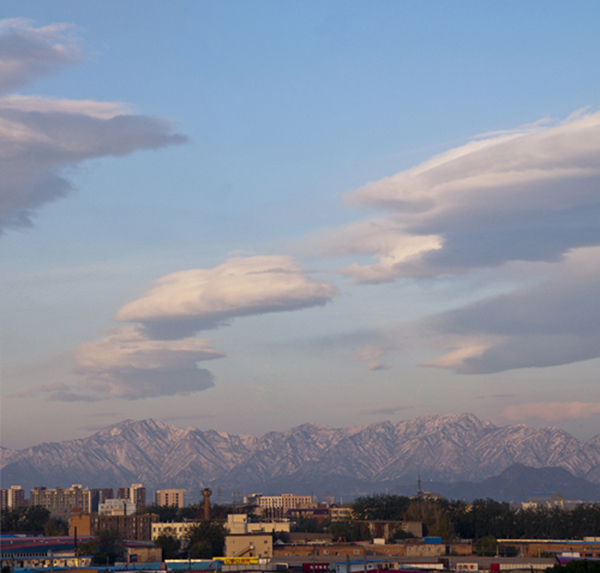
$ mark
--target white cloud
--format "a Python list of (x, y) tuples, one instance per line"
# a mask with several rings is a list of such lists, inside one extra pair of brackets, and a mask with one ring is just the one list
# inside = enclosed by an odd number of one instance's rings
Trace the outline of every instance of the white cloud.
[[(30, 226), (33, 213), (44, 204), (64, 196), (72, 191), (72, 184), (60, 173), (64, 167), (72, 167), (88, 159), (109, 156), (122, 156), (141, 149), (153, 149), (185, 142), (185, 137), (174, 133), (171, 121), (154, 117), (131, 114), (128, 107), (122, 103), (51, 99), (35, 96), (8, 95), (0, 98), (0, 170), (2, 174), (0, 192), (0, 232), (11, 227)], [(67, 33), (71, 29), (63, 24), (34, 29), (21, 19), (0, 22), (0, 70), (3, 78), (0, 83), (0, 89), (11, 89), (28, 83), (38, 76), (50, 73), (59, 66), (80, 60), (76, 39)]]
[(75, 27), (68, 24), (60, 23), (38, 28), (34, 28), (26, 19), (8, 19), (0, 21), (0, 91), (8, 91), (27, 85), (35, 78), (53, 73), (60, 66), (78, 63), (81, 58), (78, 39), (75, 33)]
[(447, 337), (457, 343), (451, 352), (424, 364), (470, 374), (492, 373), (517, 368), (555, 366), (600, 357), (600, 306), (597, 301), (600, 290), (600, 246), (572, 251), (560, 265), (555, 265), (554, 272), (539, 284), (438, 315), (426, 321), (427, 328), (438, 336)]
[(536, 402), (511, 405), (505, 408), (502, 413), (502, 417), (508, 421), (513, 422), (517, 421), (522, 422), (532, 418), (537, 418), (549, 422), (557, 422), (565, 420), (577, 420), (590, 418), (592, 416), (600, 414), (600, 403), (587, 402)]
[(379, 262), (364, 266), (355, 263), (341, 271), (359, 282), (384, 282), (400, 277), (419, 277), (463, 273), (473, 268), (498, 266), (510, 261), (558, 261), (572, 248), (600, 244), (600, 112), (576, 114), (559, 124), (547, 127), (533, 127), (472, 142), (437, 156), (415, 167), (363, 187), (346, 197), (349, 205), (390, 211), (390, 215), (326, 234), (321, 253), (340, 254), (342, 243), (344, 253), (370, 254)]
[(143, 328), (135, 326), (123, 326), (110, 329), (104, 338), (80, 345), (75, 351), (76, 367), (73, 371), (82, 377), (77, 389), (87, 395), (109, 398), (137, 399), (161, 396), (183, 395), (204, 390), (214, 386), (213, 377), (211, 373), (196, 366), (196, 362), (223, 357), (224, 354), (213, 349), (208, 339), (186, 338), (179, 340), (153, 340)]
[(323, 305), (339, 294), (339, 290), (333, 283), (309, 278), (293, 258), (285, 256), (256, 256), (243, 258), (232, 258), (220, 265), (211, 269), (196, 269), (174, 273), (157, 280), (157, 286), (139, 299), (125, 305), (119, 310), (115, 318), (122, 322), (142, 322), (157, 336), (171, 337), (216, 327), (236, 317), (295, 310)]

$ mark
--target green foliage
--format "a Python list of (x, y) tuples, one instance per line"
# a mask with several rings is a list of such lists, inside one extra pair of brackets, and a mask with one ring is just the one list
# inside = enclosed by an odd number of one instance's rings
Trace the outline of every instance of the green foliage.
[[(442, 498), (434, 500), (416, 500), (402, 496), (386, 495), (376, 495), (364, 497), (359, 497), (353, 505), (354, 514), (358, 520), (399, 520), (420, 521), (424, 523), (424, 534), (441, 536), (446, 543), (456, 538), (479, 539), (488, 536), (496, 538), (579, 539), (588, 536), (595, 536), (600, 529), (600, 504), (583, 504), (572, 510), (564, 510), (558, 507), (546, 508), (512, 509), (508, 503), (495, 501), (491, 499), (477, 499), (471, 505), (463, 501), (449, 501)], [(346, 538), (349, 530), (345, 529), (340, 536)]]
[(404, 496), (378, 494), (378, 495), (358, 497), (352, 506), (354, 517), (359, 520), (402, 520), (405, 513), (411, 502), (411, 498)]
[(210, 559), (217, 556), (222, 556), (225, 542), (226, 529), (219, 522), (211, 522), (201, 521), (188, 530), (186, 537), (188, 544), (188, 556), (192, 558)]
[(477, 542), (475, 548), (475, 553), (479, 556), (495, 556), (497, 552), (497, 541), (495, 537), (487, 535), (481, 538)]
[(558, 565), (545, 569), (546, 573), (600, 573), (600, 562), (596, 561), (580, 560), (572, 561), (565, 565)]
[(114, 528), (97, 531), (95, 538), (97, 546), (97, 550), (94, 556), (94, 561), (99, 564), (113, 565), (116, 559), (122, 556), (123, 552), (122, 537), (120, 531)]
[(79, 555), (82, 556), (90, 556), (95, 557), (98, 552), (98, 545), (96, 539), (92, 538), (87, 542), (83, 543), (79, 543), (78, 547)]
[(446, 500), (433, 499), (429, 500), (425, 499), (418, 499), (410, 502), (403, 516), (404, 521), (416, 521), (424, 523), (424, 534), (431, 536), (438, 536), (442, 538), (444, 542), (451, 542), (455, 537), (455, 533), (449, 518)]
[(64, 536), (68, 535), (68, 524), (65, 520), (58, 518), (49, 518), (44, 527), (44, 534), (48, 537), (60, 536)]
[(175, 506), (161, 506), (153, 504), (152, 505), (148, 505), (139, 513), (151, 513), (159, 515), (159, 522), (171, 522), (179, 520), (179, 508)]
[(320, 524), (318, 520), (313, 517), (295, 516), (291, 518), (291, 528), (293, 532), (324, 533), (324, 525)]
[(40, 505), (36, 506), (9, 508), (2, 511), (1, 524), (1, 529), (3, 533), (23, 533), (42, 532), (50, 517), (50, 512)]
[(180, 547), (180, 543), (179, 539), (172, 535), (166, 534), (160, 534), (155, 541), (155, 545), (162, 548), (162, 556), (163, 560), (168, 559), (175, 559), (179, 557)]
[(342, 539), (342, 541), (353, 542), (369, 539), (368, 529), (365, 527), (361, 527), (360, 524), (352, 520), (343, 520), (341, 521), (336, 521), (331, 523), (328, 528), (328, 532), (332, 535), (334, 540)]

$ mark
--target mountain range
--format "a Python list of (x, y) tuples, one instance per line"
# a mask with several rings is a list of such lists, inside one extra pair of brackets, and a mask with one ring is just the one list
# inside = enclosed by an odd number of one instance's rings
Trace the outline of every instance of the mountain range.
[[(500, 492), (507, 479), (497, 476), (512, 466), (539, 469), (559, 468), (564, 471), (556, 483), (565, 485), (571, 478), (577, 478), (587, 499), (599, 499), (600, 477), (600, 435), (583, 443), (557, 427), (531, 428), (524, 425), (498, 426), (469, 414), (438, 416), (425, 416), (395, 423), (387, 422), (337, 429), (317, 424), (305, 424), (284, 432), (271, 432), (261, 436), (237, 435), (194, 428), (183, 429), (154, 420), (126, 421), (110, 426), (84, 439), (42, 444), (22, 450), (1, 449), (2, 488), (18, 483), (27, 489), (39, 485), (67, 487), (76, 482), (89, 487), (115, 487), (141, 482), (149, 489), (169, 487), (183, 488), (193, 498), (198, 498), (200, 489), (206, 486), (225, 492), (277, 494), (284, 492), (319, 495), (323, 493), (348, 497), (376, 492), (402, 493), (411, 485), (414, 493), (418, 474), (422, 477), (425, 489), (432, 489), (450, 497), (473, 497), (460, 493), (478, 491), (471, 482), (485, 482)], [(534, 481), (549, 484), (538, 470)], [(521, 476), (514, 479), (526, 489), (521, 469)], [(483, 495), (488, 488), (481, 486)]]

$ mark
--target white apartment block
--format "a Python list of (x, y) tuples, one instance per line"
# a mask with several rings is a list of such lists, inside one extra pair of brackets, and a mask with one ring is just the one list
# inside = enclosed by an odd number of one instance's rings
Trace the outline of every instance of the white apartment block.
[(128, 499), (108, 499), (98, 505), (98, 514), (105, 516), (128, 516), (136, 514), (136, 504)]
[(307, 509), (317, 507), (313, 500), (312, 496), (298, 496), (294, 494), (282, 494), (278, 496), (264, 496), (260, 494), (253, 494), (246, 498), (249, 502), (257, 505), (261, 508), (267, 510), (280, 509), (284, 512), (290, 509)]

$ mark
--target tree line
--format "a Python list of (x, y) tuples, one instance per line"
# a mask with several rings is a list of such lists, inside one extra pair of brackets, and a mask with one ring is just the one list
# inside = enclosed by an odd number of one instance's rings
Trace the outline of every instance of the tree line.
[(451, 501), (443, 498), (433, 499), (415, 499), (403, 496), (391, 495), (374, 495), (357, 498), (353, 506), (354, 520), (398, 520), (423, 522), (425, 535), (441, 537), (446, 543), (459, 539), (480, 539), (484, 537), (504, 538), (567, 539), (581, 539), (587, 536), (596, 536), (600, 531), (600, 504), (582, 504), (573, 509), (564, 509), (557, 507), (512, 508), (509, 503), (496, 501), (491, 499), (479, 499), (470, 504), (461, 500)]

